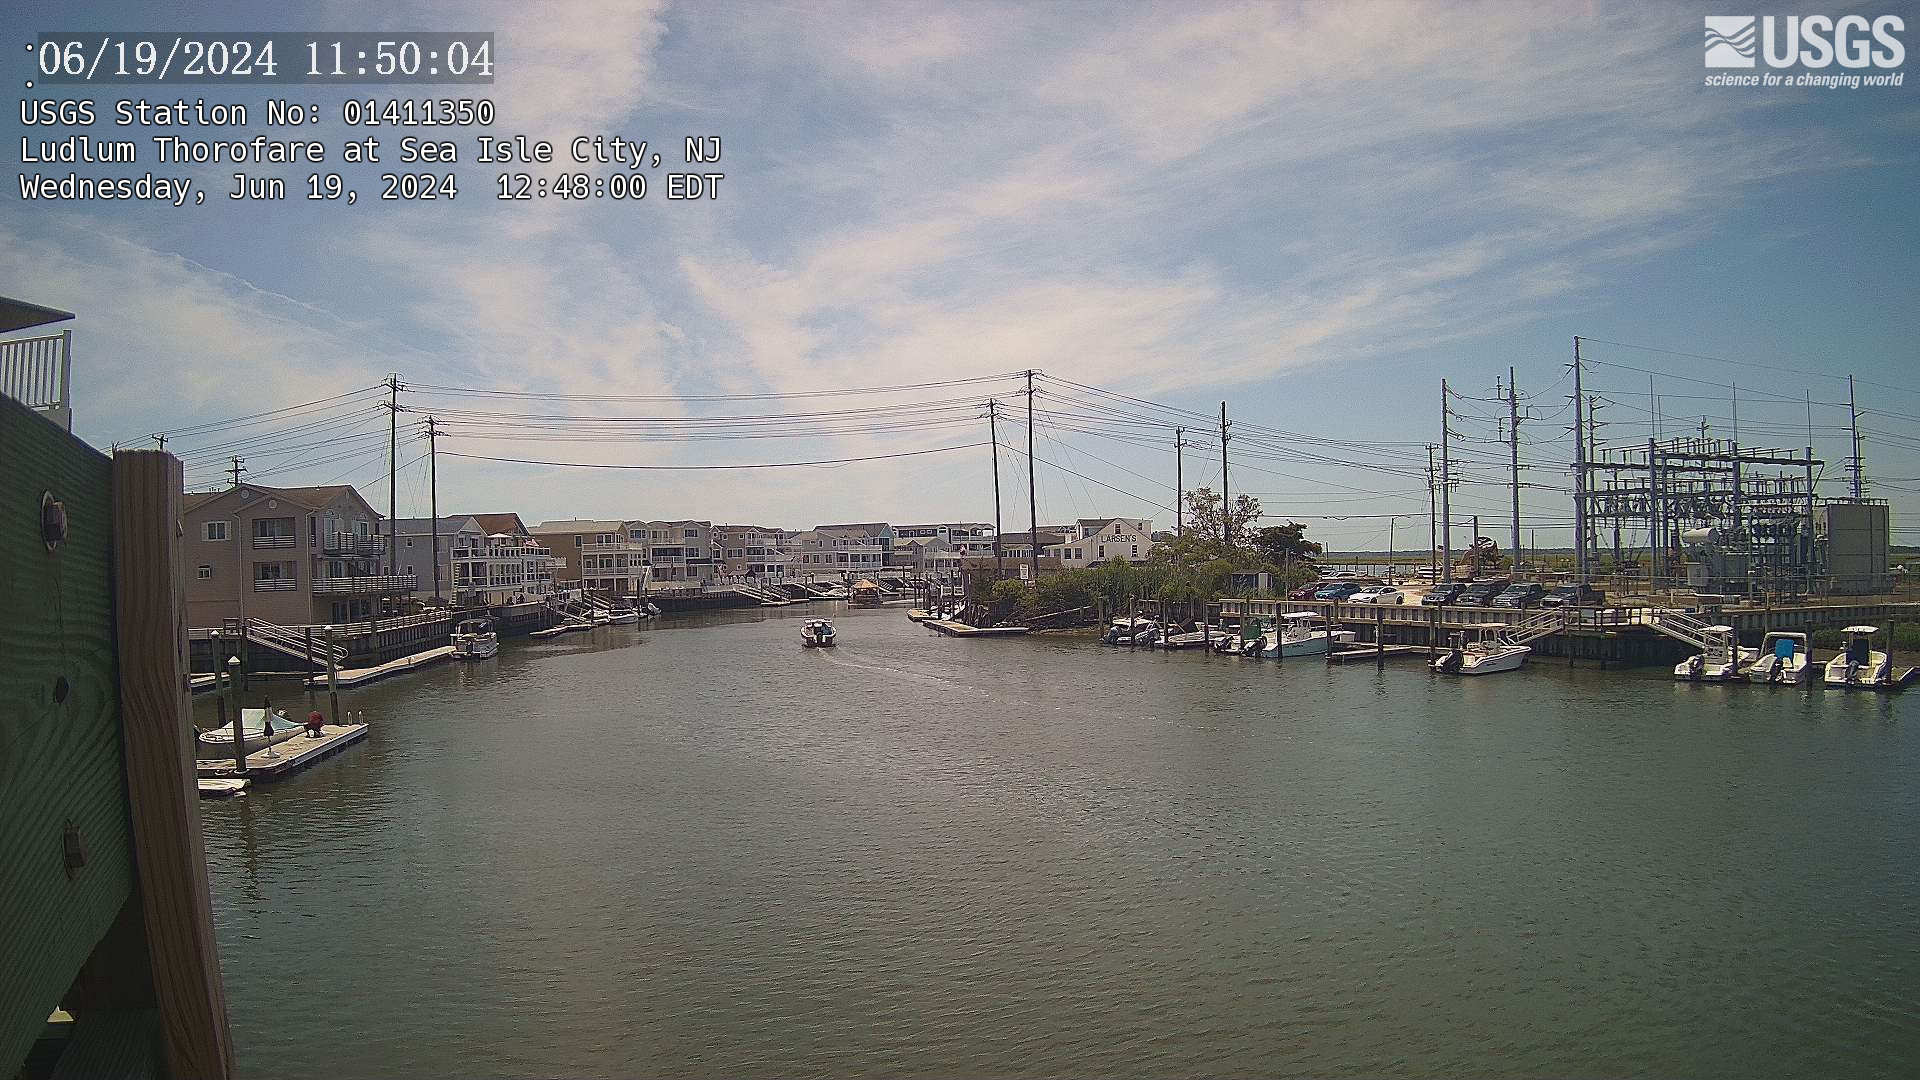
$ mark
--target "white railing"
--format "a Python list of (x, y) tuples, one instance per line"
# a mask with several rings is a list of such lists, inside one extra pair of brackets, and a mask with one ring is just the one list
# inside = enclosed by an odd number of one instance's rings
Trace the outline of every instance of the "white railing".
[(70, 372), (71, 366), (71, 330), (57, 334), (0, 341), (0, 393), (46, 414), (64, 428), (71, 430)]

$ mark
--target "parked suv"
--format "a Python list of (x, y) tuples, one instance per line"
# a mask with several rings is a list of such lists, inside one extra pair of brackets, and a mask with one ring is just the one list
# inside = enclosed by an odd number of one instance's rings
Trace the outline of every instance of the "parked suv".
[(1467, 606), (1488, 606), (1497, 595), (1504, 591), (1511, 583), (1502, 579), (1490, 581), (1472, 583), (1463, 590), (1455, 602)]
[(1556, 586), (1547, 590), (1539, 600), (1541, 607), (1558, 607), (1572, 605), (1600, 605), (1605, 601), (1602, 591), (1591, 586), (1583, 587), (1569, 584)]
[(1315, 599), (1323, 601), (1343, 601), (1361, 588), (1358, 584), (1351, 582), (1341, 582), (1322, 587), (1315, 594)]
[(1433, 587), (1426, 592), (1421, 601), (1422, 605), (1442, 605), (1455, 603), (1463, 592), (1467, 589), (1467, 585), (1460, 583), (1443, 583)]
[(1492, 602), (1493, 606), (1523, 609), (1529, 608), (1538, 602), (1545, 592), (1544, 588), (1536, 583), (1516, 583), (1495, 596)]

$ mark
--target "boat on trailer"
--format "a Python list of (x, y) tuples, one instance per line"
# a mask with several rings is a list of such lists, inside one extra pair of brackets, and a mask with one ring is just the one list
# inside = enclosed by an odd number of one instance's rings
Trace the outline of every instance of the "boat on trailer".
[(1480, 636), (1471, 642), (1466, 641), (1464, 632), (1454, 632), (1451, 650), (1431, 660), (1431, 669), (1439, 674), (1479, 675), (1518, 670), (1532, 651), (1529, 646), (1509, 643), (1499, 635), (1506, 627), (1498, 624), (1486, 624), (1480, 628)]
[(1674, 667), (1674, 677), (1680, 681), (1720, 682), (1742, 679), (1745, 668), (1759, 658), (1760, 650), (1739, 645), (1734, 628), (1725, 624), (1706, 627), (1703, 633), (1710, 636), (1715, 643), (1703, 652), (1689, 657)]
[(1808, 638), (1804, 633), (1786, 632), (1769, 632), (1764, 638), (1759, 649), (1759, 658), (1747, 667), (1745, 676), (1750, 682), (1771, 685), (1802, 685), (1807, 681), (1811, 667)]
[(836, 644), (837, 636), (831, 621), (823, 619), (813, 619), (805, 622), (801, 630), (802, 644), (806, 647), (832, 647)]
[(498, 636), (491, 618), (472, 618), (461, 621), (450, 636), (454, 658), (467, 661), (483, 660), (494, 657), (498, 651)]

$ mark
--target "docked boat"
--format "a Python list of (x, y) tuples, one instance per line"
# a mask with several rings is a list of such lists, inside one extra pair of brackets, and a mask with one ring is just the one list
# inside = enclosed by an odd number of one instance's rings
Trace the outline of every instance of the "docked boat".
[(805, 621), (801, 629), (802, 645), (808, 647), (833, 647), (836, 643), (836, 633), (831, 623), (823, 618)]
[(1733, 627), (1724, 625), (1707, 626), (1702, 632), (1717, 643), (1702, 653), (1693, 655), (1674, 667), (1675, 679), (1686, 681), (1719, 682), (1743, 678), (1744, 669), (1760, 656), (1759, 650), (1738, 645)]
[(638, 609), (646, 618), (659, 617), (662, 613), (662, 609), (652, 602), (647, 602)]
[(454, 658), (459, 660), (474, 661), (492, 658), (498, 653), (498, 637), (491, 618), (471, 618), (458, 623), (451, 636)]
[[(281, 711), (275, 710), (269, 720), (265, 709), (244, 708), (240, 711), (243, 753), (250, 754), (296, 737), (305, 730), (305, 726), (289, 718)], [(201, 732), (196, 737), (196, 756), (200, 759), (232, 758), (234, 751), (234, 731), (232, 722), (215, 729)]]
[(1746, 677), (1750, 682), (1783, 685), (1800, 685), (1806, 682), (1810, 669), (1810, 651), (1807, 637), (1804, 633), (1782, 632), (1770, 632), (1764, 637), (1759, 650), (1759, 658), (1746, 668)]
[(634, 624), (639, 622), (641, 617), (640, 612), (630, 606), (622, 604), (608, 608), (605, 613), (607, 623), (617, 625)]
[(1326, 654), (1335, 646), (1354, 642), (1358, 638), (1354, 631), (1334, 629), (1328, 620), (1318, 612), (1285, 612), (1280, 616), (1278, 630), (1270, 629), (1248, 643), (1248, 654), (1271, 658), (1280, 658)]
[(1507, 643), (1498, 633), (1505, 627), (1489, 625), (1482, 628), (1480, 636), (1472, 642), (1466, 642), (1464, 633), (1455, 632), (1450, 650), (1431, 661), (1431, 669), (1438, 674), (1478, 675), (1518, 670), (1531, 652), (1530, 646)]
[(1200, 627), (1196, 624), (1188, 624), (1188, 627), (1176, 627), (1161, 637), (1159, 647), (1170, 650), (1214, 647), (1218, 642), (1236, 640), (1236, 635), (1217, 626)]
[(1138, 636), (1151, 628), (1157, 627), (1157, 621), (1148, 617), (1123, 617), (1113, 618), (1101, 638), (1102, 644), (1113, 645), (1127, 645), (1133, 643)]
[(1890, 658), (1886, 653), (1872, 648), (1872, 637), (1880, 631), (1876, 626), (1858, 625), (1845, 628), (1842, 632), (1846, 637), (1842, 652), (1826, 664), (1824, 674), (1825, 685), (1847, 688), (1892, 688), (1894, 681)]

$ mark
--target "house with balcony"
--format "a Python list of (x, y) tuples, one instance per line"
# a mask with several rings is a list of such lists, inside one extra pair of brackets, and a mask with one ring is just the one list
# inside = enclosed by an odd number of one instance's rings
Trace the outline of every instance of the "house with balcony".
[(1063, 566), (1072, 569), (1103, 564), (1116, 559), (1136, 564), (1148, 562), (1156, 545), (1151, 536), (1150, 522), (1143, 519), (1114, 518), (1110, 519), (1080, 519), (1074, 530), (1078, 535), (1043, 549), (1044, 554), (1058, 558)]
[(578, 588), (608, 596), (629, 596), (646, 591), (652, 580), (645, 543), (631, 537), (628, 521), (580, 519), (545, 522), (528, 529), (533, 539), (548, 552), (552, 588)]
[(435, 596), (456, 607), (493, 606), (536, 600), (552, 591), (555, 561), (550, 550), (525, 532), (515, 514), (483, 516), (514, 531), (489, 531), (482, 515), (442, 517), (437, 524), (426, 518), (396, 520), (392, 529), (397, 544), (399, 570), (418, 577), (417, 595), (424, 599)]
[(894, 565), (919, 577), (938, 580), (956, 580), (960, 574), (967, 554), (946, 539), (934, 537), (901, 540), (893, 553)]
[(714, 528), (709, 521), (686, 520), (674, 521), (635, 521), (624, 523), (630, 541), (645, 546), (645, 559), (656, 587), (681, 588), (703, 585), (712, 581), (721, 563), (714, 540)]
[(360, 621), (396, 611), (418, 586), (416, 575), (397, 573), (388, 565), (380, 515), (349, 485), (274, 488), (245, 482), (222, 491), (186, 493), (183, 503), (188, 618), (193, 627), (219, 627), (225, 620), (251, 618), (283, 625), (326, 625)]
[(784, 543), (784, 532), (776, 528), (748, 525), (716, 525), (712, 527), (713, 544), (719, 551), (719, 572), (729, 577), (756, 580), (777, 580), (785, 577), (789, 559)]
[[(62, 428), (72, 430), (71, 385), (71, 330), (0, 339), (0, 394), (19, 401)], [(73, 319), (73, 313), (0, 296), (0, 334), (11, 334)]]
[(787, 539), (790, 570), (806, 574), (869, 574), (886, 568), (890, 541), (883, 547), (880, 538), (842, 526), (797, 533)]

